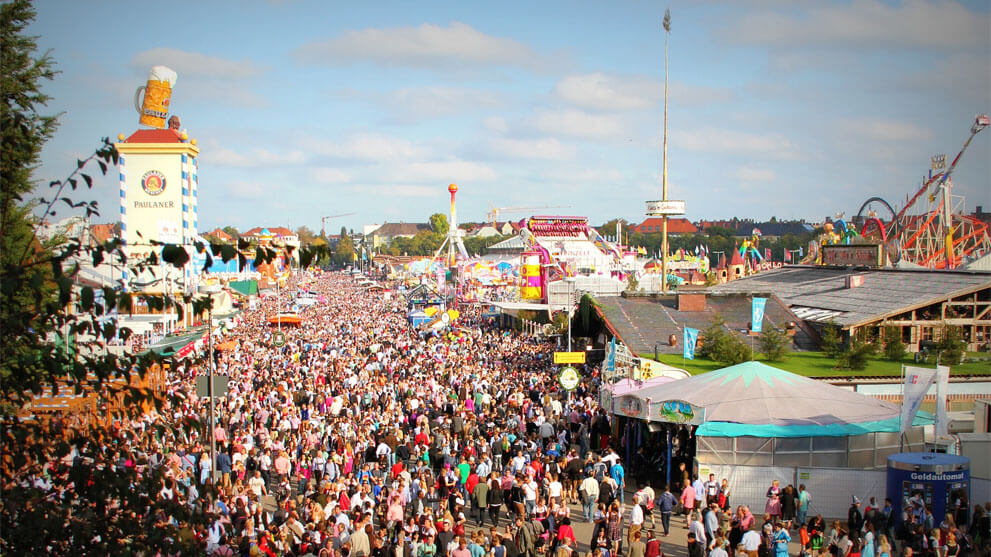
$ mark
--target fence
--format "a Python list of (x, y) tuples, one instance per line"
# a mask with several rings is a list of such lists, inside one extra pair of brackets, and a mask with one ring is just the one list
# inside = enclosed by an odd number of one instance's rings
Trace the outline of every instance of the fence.
[(766, 493), (773, 480), (778, 480), (781, 486), (793, 485), (796, 489), (801, 484), (805, 485), (811, 496), (809, 515), (820, 514), (827, 519), (846, 517), (854, 495), (866, 503), (873, 495), (879, 503), (883, 503), (886, 489), (886, 470), (857, 470), (853, 469), (757, 466), (735, 466), (700, 464), (700, 478), (707, 478), (709, 473), (715, 474), (717, 482), (726, 477), (731, 489), (730, 503), (734, 508), (739, 505), (748, 505), (753, 513), (758, 516), (762, 515), (766, 504)]

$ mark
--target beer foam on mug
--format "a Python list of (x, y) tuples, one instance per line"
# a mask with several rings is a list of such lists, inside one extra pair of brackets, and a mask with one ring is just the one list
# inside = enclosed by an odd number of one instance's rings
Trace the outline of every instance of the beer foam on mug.
[(148, 80), (151, 81), (168, 82), (170, 87), (174, 87), (177, 80), (177, 73), (169, 67), (159, 65), (153, 67), (150, 72)]

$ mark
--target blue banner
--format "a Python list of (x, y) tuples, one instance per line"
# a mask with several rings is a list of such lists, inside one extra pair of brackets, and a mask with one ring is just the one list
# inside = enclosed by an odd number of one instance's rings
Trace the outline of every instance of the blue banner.
[(683, 353), (683, 357), (693, 361), (695, 352), (699, 330), (685, 326), (684, 330)]
[(616, 339), (617, 338), (613, 337), (610, 342), (607, 356), (606, 369), (607, 371), (611, 372), (615, 371), (616, 367)]
[(758, 333), (762, 331), (762, 323), (764, 316), (767, 298), (755, 298), (752, 299), (752, 315), (751, 330)]

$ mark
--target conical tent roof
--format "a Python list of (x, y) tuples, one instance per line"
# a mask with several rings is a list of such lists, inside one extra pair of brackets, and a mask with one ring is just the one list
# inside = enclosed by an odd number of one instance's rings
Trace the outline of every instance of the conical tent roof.
[[(682, 380), (638, 390), (630, 394), (652, 403), (679, 400), (704, 409), (704, 422), (697, 435), (783, 437), (826, 435), (852, 435), (874, 431), (899, 431), (900, 406), (776, 368), (757, 362), (747, 362)], [(913, 425), (929, 422), (922, 416)]]

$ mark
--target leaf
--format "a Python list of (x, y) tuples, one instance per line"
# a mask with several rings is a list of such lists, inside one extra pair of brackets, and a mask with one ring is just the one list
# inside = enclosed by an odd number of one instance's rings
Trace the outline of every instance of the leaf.
[(104, 259), (104, 251), (102, 247), (96, 247), (92, 252), (93, 267), (97, 267), (102, 263)]
[(74, 178), (70, 178), (66, 181), (71, 185), (72, 190), (76, 190), (77, 188), (77, 180)]
[(107, 170), (108, 168), (106, 163), (101, 160), (97, 161), (102, 173), (106, 176)]
[(77, 160), (77, 169), (80, 169), (84, 167), (86, 163), (85, 161), (78, 159)]
[(94, 291), (92, 287), (87, 286), (83, 287), (80, 293), (80, 300), (83, 311), (87, 312), (91, 310), (93, 306), (94, 300)]
[(81, 176), (86, 183), (88, 187), (88, 188), (92, 189), (92, 179), (89, 175), (85, 174), (81, 174)]
[(190, 259), (189, 255), (183, 247), (175, 244), (169, 244), (162, 247), (162, 260), (172, 265), (177, 268), (182, 268)]

